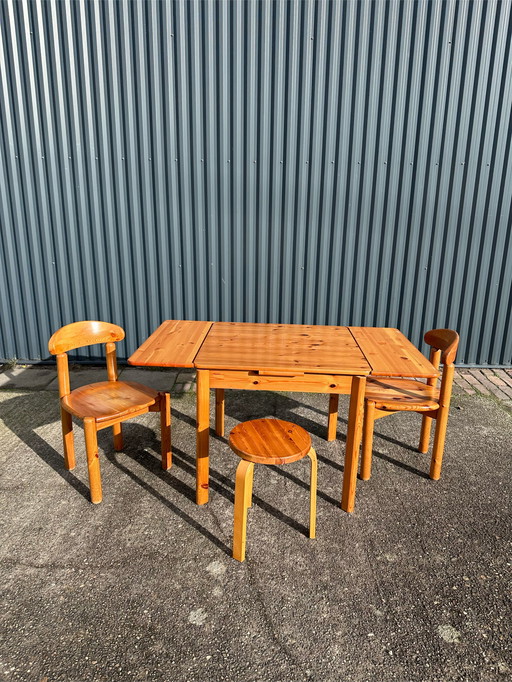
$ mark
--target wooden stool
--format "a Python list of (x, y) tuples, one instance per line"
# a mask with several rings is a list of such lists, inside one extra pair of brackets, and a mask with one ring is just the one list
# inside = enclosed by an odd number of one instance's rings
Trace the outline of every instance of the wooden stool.
[(298, 425), (277, 419), (257, 419), (239, 424), (231, 432), (229, 438), (229, 446), (242, 460), (237, 467), (235, 487), (233, 558), (243, 562), (245, 558), (247, 511), (252, 503), (252, 490), (254, 463), (273, 465), (285, 464), (299, 460), (308, 455), (311, 461), (310, 496), (310, 514), (309, 537), (315, 539), (316, 518), (317, 459), (315, 451), (311, 445), (311, 439), (308, 433)]

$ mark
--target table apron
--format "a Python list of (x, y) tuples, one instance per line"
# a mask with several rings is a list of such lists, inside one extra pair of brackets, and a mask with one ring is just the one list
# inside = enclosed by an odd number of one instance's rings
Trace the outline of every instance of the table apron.
[(251, 390), (282, 391), (324, 393), (350, 394), (352, 383), (352, 375), (300, 374), (293, 376), (281, 376), (261, 375), (256, 371), (226, 370), (209, 370), (209, 388), (219, 388)]

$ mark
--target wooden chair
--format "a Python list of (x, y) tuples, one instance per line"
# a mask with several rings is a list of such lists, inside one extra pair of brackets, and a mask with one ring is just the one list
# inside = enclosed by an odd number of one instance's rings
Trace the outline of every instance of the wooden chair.
[[(170, 438), (170, 394), (160, 393), (139, 383), (118, 381), (115, 343), (125, 337), (124, 329), (116, 325), (97, 321), (83, 321), (66, 325), (54, 333), (48, 344), (49, 352), (56, 356), (59, 387), (65, 468), (72, 470), (75, 466), (74, 442), (72, 428), (72, 416), (83, 419), (84, 425), (91, 503), (99, 503), (102, 499), (102, 493), (97, 438), (97, 431), (107, 427), (113, 427), (114, 448), (120, 451), (123, 446), (121, 423), (129, 418), (152, 411), (160, 412), (162, 469), (167, 470), (172, 465)], [(67, 351), (98, 343), (106, 343), (107, 381), (86, 385), (71, 391), (70, 384)]]
[(428, 451), (432, 421), (436, 420), (434, 443), (429, 475), (431, 479), (438, 480), (440, 476), (454, 372), (454, 363), (459, 342), (459, 335), (455, 331), (447, 329), (436, 329), (425, 333), (424, 341), (431, 346), (430, 361), (438, 370), (441, 362), (443, 368), (440, 387), (437, 389), (437, 379), (429, 379), (426, 383), (409, 379), (375, 378), (369, 377), (366, 384), (361, 467), (360, 476), (362, 480), (368, 480), (371, 474), (372, 448), (374, 421), (399, 411), (412, 411), (423, 415), (419, 447), (421, 454)]
[(315, 451), (312, 447), (310, 435), (301, 427), (292, 423), (276, 419), (259, 419), (241, 423), (232, 430), (229, 437), (229, 446), (242, 459), (237, 468), (235, 486), (233, 551), (233, 558), (242, 562), (245, 558), (247, 510), (251, 505), (254, 463), (277, 465), (293, 462), (309, 455), (311, 462), (310, 497), (310, 516), (309, 537), (314, 539), (316, 528), (316, 498), (317, 476), (317, 460)]

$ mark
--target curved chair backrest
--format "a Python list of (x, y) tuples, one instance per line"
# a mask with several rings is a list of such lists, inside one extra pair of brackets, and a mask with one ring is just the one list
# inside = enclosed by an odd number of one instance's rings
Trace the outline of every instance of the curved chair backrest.
[(99, 343), (106, 343), (119, 341), (125, 338), (125, 332), (120, 326), (113, 324), (100, 321), (82, 321), (69, 324), (64, 326), (55, 332), (49, 340), (48, 347), (51, 354), (56, 355), (78, 348)]
[(453, 363), (455, 359), (459, 343), (459, 336), (456, 331), (448, 329), (434, 329), (425, 333), (424, 340), (431, 347), (441, 351), (441, 362), (445, 365), (449, 365)]

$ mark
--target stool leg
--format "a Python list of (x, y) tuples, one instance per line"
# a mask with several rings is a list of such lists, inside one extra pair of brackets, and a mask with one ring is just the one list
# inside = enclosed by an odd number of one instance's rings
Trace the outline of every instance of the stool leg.
[(317, 459), (315, 450), (312, 447), (308, 453), (311, 461), (310, 490), (310, 515), (309, 538), (316, 538), (316, 506), (317, 484)]
[(251, 498), (254, 463), (242, 460), (237, 467), (235, 485), (234, 520), (233, 547), (233, 558), (241, 562), (245, 561), (246, 534), (247, 512), (248, 504)]
[(246, 476), (245, 495), (245, 504), (247, 509), (252, 507), (252, 497), (253, 483), (254, 465), (248, 469)]

